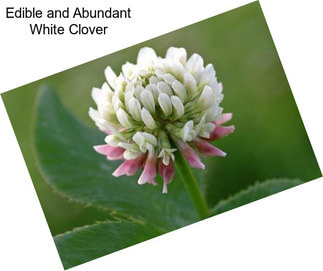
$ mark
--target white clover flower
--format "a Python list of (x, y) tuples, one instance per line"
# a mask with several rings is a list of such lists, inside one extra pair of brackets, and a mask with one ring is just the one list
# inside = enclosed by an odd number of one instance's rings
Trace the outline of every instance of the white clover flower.
[(204, 165), (201, 161), (195, 150), (206, 156), (226, 156), (224, 152), (210, 144), (210, 141), (224, 137), (234, 131), (234, 126), (221, 126), (232, 118), (232, 114), (222, 114), (223, 109), (219, 106), (223, 98), (222, 89), (222, 84), (218, 82), (214, 68), (212, 64), (204, 65), (203, 57), (194, 53), (188, 60), (185, 48), (170, 47), (167, 51), (165, 58), (158, 57), (153, 49), (145, 47), (140, 50), (138, 55), (137, 64), (127, 63), (122, 66), (122, 72), (117, 76), (110, 67), (106, 67), (105, 74), (107, 81), (101, 88), (93, 88), (92, 97), (97, 106), (97, 110), (90, 108), (89, 115), (98, 127), (107, 134), (106, 144), (93, 147), (98, 152), (111, 160), (125, 160), (113, 174), (114, 176), (127, 175), (134, 175), (140, 168), (144, 169), (137, 183), (141, 184), (149, 183), (156, 184), (155, 178), (158, 171), (164, 179), (163, 193), (167, 193), (167, 185), (174, 176), (175, 151), (180, 150), (191, 167), (204, 169)]

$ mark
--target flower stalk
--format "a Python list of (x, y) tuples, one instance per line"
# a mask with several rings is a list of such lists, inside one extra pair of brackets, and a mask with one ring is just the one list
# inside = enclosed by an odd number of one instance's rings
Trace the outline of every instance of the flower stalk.
[(209, 215), (209, 210), (207, 204), (198, 184), (194, 175), (190, 167), (181, 152), (176, 152), (175, 166), (185, 186), (189, 193), (192, 200), (194, 206), (200, 218), (200, 219), (204, 219), (208, 217)]

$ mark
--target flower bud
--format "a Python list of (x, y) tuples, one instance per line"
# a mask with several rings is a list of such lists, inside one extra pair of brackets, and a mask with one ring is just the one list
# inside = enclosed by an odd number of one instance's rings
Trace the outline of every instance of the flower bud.
[(194, 122), (191, 120), (185, 124), (180, 133), (181, 137), (185, 143), (185, 141), (192, 141), (196, 136), (196, 131), (194, 129)]
[(165, 116), (166, 117), (170, 116), (172, 112), (172, 104), (171, 100), (167, 94), (163, 93), (161, 93), (158, 98), (159, 105), (161, 108)]
[(204, 84), (212, 85), (212, 82), (217, 82), (216, 77), (216, 73), (212, 64), (208, 64), (205, 68), (201, 74), (199, 78), (199, 84), (206, 85)]
[(196, 81), (193, 76), (189, 73), (185, 73), (184, 76), (184, 86), (187, 92), (187, 98), (191, 98), (194, 94), (195, 90), (196, 92), (197, 85)]
[(113, 70), (112, 70), (110, 66), (108, 66), (105, 70), (105, 76), (107, 80), (107, 81), (112, 88), (115, 88), (115, 81), (117, 77)]
[(180, 98), (183, 103), (185, 102), (186, 98), (186, 92), (184, 86), (177, 80), (172, 83), (172, 87), (174, 91), (175, 94)]
[(177, 80), (174, 76), (169, 73), (165, 73), (167, 74), (161, 74), (160, 77), (166, 82), (170, 85), (172, 85), (173, 82)]
[(171, 47), (167, 50), (166, 57), (166, 58), (171, 60), (180, 62), (183, 65), (185, 65), (187, 57), (187, 54), (185, 49), (183, 48), (179, 48)]
[(168, 83), (162, 82), (158, 82), (157, 84), (157, 88), (160, 93), (164, 93), (170, 96), (173, 94), (172, 90)]
[(134, 126), (131, 123), (131, 121), (129, 115), (121, 108), (119, 108), (116, 114), (118, 120), (123, 127), (127, 128), (131, 128)]
[(200, 55), (196, 54), (193, 54), (188, 60), (186, 64), (186, 71), (190, 73), (194, 76), (195, 79), (199, 78), (199, 77), (203, 70), (203, 63), (204, 63), (203, 59)]
[(146, 126), (150, 129), (154, 129), (156, 128), (156, 124), (152, 116), (146, 108), (142, 108), (141, 112), (141, 116), (142, 120)]
[(143, 47), (145, 48), (140, 49), (137, 59), (137, 63), (141, 65), (151, 65), (157, 60), (157, 56), (155, 52), (152, 48), (147, 47)]
[(129, 111), (131, 115), (135, 120), (140, 121), (141, 121), (141, 107), (139, 101), (135, 98), (131, 98), (129, 101)]
[(143, 105), (150, 113), (155, 113), (155, 105), (154, 98), (152, 92), (147, 90), (148, 89), (144, 89), (141, 93), (140, 97)]
[(125, 77), (126, 78), (130, 80), (132, 80), (136, 73), (136, 66), (134, 64), (127, 62), (123, 65), (122, 66), (122, 72)]
[(109, 135), (105, 137), (105, 142), (112, 146), (117, 147), (118, 145), (121, 141), (121, 139), (115, 135)]
[(204, 110), (211, 106), (214, 102), (213, 91), (209, 86), (205, 86), (203, 89), (201, 94), (197, 101), (197, 106), (201, 109), (199, 110)]
[(176, 96), (171, 96), (171, 100), (173, 107), (173, 112), (175, 119), (179, 119), (182, 115), (183, 117), (184, 111), (184, 107), (182, 101)]
[(139, 100), (141, 99), (141, 93), (144, 89), (141, 85), (137, 85), (134, 89), (134, 93), (135, 97)]

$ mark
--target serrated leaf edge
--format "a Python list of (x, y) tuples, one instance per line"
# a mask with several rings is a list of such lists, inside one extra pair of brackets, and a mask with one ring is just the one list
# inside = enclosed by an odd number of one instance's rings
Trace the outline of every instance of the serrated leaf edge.
[[(219, 205), (224, 204), (224, 203), (234, 199), (234, 198), (238, 197), (243, 194), (247, 193), (251, 190), (255, 188), (256, 186), (261, 187), (266, 185), (274, 181), (281, 180), (286, 180), (290, 181), (301, 182), (298, 184), (302, 184), (303, 183), (300, 179), (294, 178), (293, 179), (287, 178), (273, 178), (262, 181), (264, 182), (256, 181), (254, 184), (250, 185), (246, 188), (236, 193), (229, 196), (228, 198), (221, 200), (210, 210), (211, 216), (217, 215), (218, 214), (223, 212), (217, 212), (216, 209), (217, 209)], [(279, 191), (281, 192), (274, 193), (276, 194), (284, 191)], [(241, 205), (242, 206), (246, 204)]]

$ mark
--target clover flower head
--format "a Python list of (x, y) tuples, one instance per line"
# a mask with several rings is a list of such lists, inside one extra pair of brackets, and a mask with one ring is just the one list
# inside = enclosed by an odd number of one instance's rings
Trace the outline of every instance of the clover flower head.
[(110, 160), (123, 160), (122, 164), (112, 174), (117, 177), (123, 175), (130, 176), (136, 174), (138, 170), (143, 169), (138, 181), (139, 184), (149, 183), (156, 185), (156, 176), (159, 171), (163, 179), (163, 193), (167, 193), (167, 186), (175, 174), (174, 166), (175, 154), (178, 150), (183, 154), (190, 166), (194, 168), (204, 169), (205, 167), (197, 153), (207, 156), (226, 156), (224, 152), (210, 144), (210, 142), (228, 135), (234, 131), (234, 126), (222, 126), (222, 124), (230, 120), (233, 115), (229, 113), (223, 114), (220, 105), (223, 98), (222, 89), (222, 84), (218, 82), (213, 64), (204, 65), (203, 57), (194, 53), (188, 60), (186, 49), (170, 47), (167, 51), (165, 58), (158, 57), (153, 49), (145, 47), (139, 51), (136, 64), (126, 62), (122, 67), (122, 72), (117, 76), (110, 67), (106, 67), (105, 74), (107, 81), (99, 88), (93, 88), (92, 97), (97, 106), (97, 110), (90, 108), (89, 114), (99, 129), (106, 133), (105, 144), (93, 147), (97, 152), (104, 155)]

